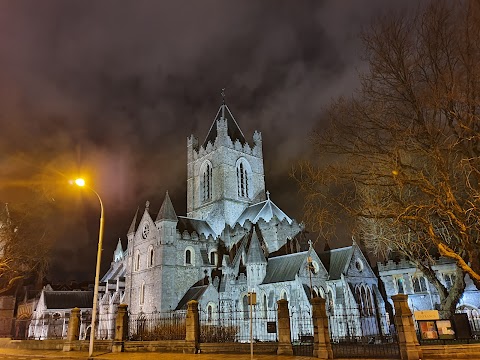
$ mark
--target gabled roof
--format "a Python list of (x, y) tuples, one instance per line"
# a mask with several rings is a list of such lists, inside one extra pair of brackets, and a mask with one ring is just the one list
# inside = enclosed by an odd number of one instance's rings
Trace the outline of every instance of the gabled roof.
[(249, 248), (248, 250), (246, 263), (255, 264), (263, 264), (267, 262), (264, 255), (263, 251), (261, 248), (259, 240), (257, 234), (255, 230), (253, 230)]
[(286, 281), (290, 281), (294, 280), (302, 265), (306, 260), (307, 255), (308, 257), (308, 250), (303, 252), (297, 253), (275, 257), (273, 258), (269, 258), (266, 271), (266, 275), (262, 283), (265, 284), (270, 283), (274, 283)]
[(161, 220), (172, 220), (177, 221), (177, 216), (170, 198), (167, 190), (164, 200), (157, 216), (156, 221)]
[(217, 136), (217, 128), (216, 124), (218, 119), (226, 119), (228, 128), (227, 133), (233, 143), (238, 139), (242, 145), (246, 143), (245, 137), (228, 107), (225, 103), (222, 103), (209, 130), (208, 134), (203, 144), (205, 148), (209, 142), (214, 143)]
[(75, 307), (82, 308), (92, 308), (93, 302), (93, 291), (44, 291), (44, 297), (45, 305), (47, 309), (70, 309)]
[(208, 285), (203, 285), (199, 286), (192, 286), (185, 294), (179, 302), (175, 310), (183, 310), (187, 308), (187, 303), (192, 300), (197, 300), (202, 296), (206, 289), (207, 289)]
[(350, 263), (353, 252), (353, 246), (352, 246), (326, 251), (319, 254), (321, 260), (328, 272), (330, 280), (336, 280), (340, 279), (342, 274), (346, 271)]
[(186, 229), (190, 235), (194, 230), (198, 235), (203, 234), (206, 238), (210, 235), (214, 237), (216, 236), (215, 232), (212, 229), (208, 223), (204, 220), (189, 218), (181, 216), (178, 216), (177, 230), (182, 234)]
[(127, 235), (135, 232), (137, 225), (137, 218), (139, 209), (137, 206), (137, 209), (131, 224), (129, 229), (127, 233)]
[(290, 225), (292, 223), (292, 219), (288, 217), (285, 213), (268, 198), (267, 200), (258, 203), (250, 206), (246, 208), (236, 221), (243, 226), (244, 222), (248, 220), (254, 224), (256, 224), (261, 218), (267, 222), (271, 220), (275, 216), (281, 221), (286, 219)]

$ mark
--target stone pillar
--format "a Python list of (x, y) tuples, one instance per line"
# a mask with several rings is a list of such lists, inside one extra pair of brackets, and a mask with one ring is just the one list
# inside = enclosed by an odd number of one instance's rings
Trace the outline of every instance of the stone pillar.
[(124, 342), (126, 341), (128, 334), (128, 330), (129, 318), (127, 309), (129, 305), (125, 304), (118, 305), (117, 314), (115, 321), (115, 336), (114, 341), (112, 347), (112, 352), (124, 352)]
[(326, 300), (320, 297), (315, 298), (311, 299), (312, 311), (312, 316), (314, 331), (314, 347), (313, 356), (322, 359), (333, 359), (333, 353), (331, 345), (329, 332), (328, 325), (328, 318), (325, 306)]
[(194, 300), (190, 300), (187, 304), (186, 329), (186, 344), (184, 352), (189, 353), (197, 353), (198, 349), (198, 345), (200, 334), (199, 314), (198, 305), (198, 301)]
[(79, 340), (80, 328), (80, 309), (76, 307), (71, 310), (67, 333), (67, 338), (65, 342), (63, 347), (63, 351), (69, 351), (73, 350), (73, 343), (74, 341)]
[(293, 350), (291, 342), (290, 319), (288, 305), (288, 301), (284, 299), (281, 299), (277, 301), (278, 334), (278, 344), (277, 355), (293, 355)]
[(419, 344), (416, 333), (413, 321), (412, 313), (408, 305), (408, 296), (404, 294), (398, 294), (391, 297), (394, 303), (395, 314), (394, 321), (397, 333), (401, 358), (403, 360), (418, 360), (422, 358), (422, 351)]

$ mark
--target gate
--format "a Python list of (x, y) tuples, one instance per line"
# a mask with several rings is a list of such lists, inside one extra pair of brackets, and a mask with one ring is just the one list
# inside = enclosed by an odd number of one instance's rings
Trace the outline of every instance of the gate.
[(307, 308), (307, 309), (298, 310), (294, 309), (292, 310), (290, 318), (291, 326), (291, 337), (293, 353), (294, 356), (309, 356), (313, 357), (314, 335), (313, 323), (311, 310)]
[(358, 309), (352, 309), (352, 311), (347, 311), (329, 316), (329, 330), (334, 358), (367, 358), (390, 359), (399, 359), (400, 355), (397, 336), (394, 332), (389, 320), (388, 314), (381, 315), (366, 312), (365, 314), (358, 314)]

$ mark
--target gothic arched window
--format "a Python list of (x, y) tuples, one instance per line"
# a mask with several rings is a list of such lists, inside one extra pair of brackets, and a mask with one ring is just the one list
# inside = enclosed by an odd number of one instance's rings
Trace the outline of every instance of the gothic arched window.
[(251, 193), (250, 184), (250, 179), (251, 169), (249, 164), (246, 159), (242, 158), (237, 161), (236, 169), (237, 177), (237, 195), (240, 197), (244, 197), (249, 198)]
[(210, 201), (212, 198), (212, 165), (211, 163), (207, 161), (207, 162), (203, 164), (201, 170), (200, 189), (201, 201), (203, 202)]
[(135, 258), (135, 261), (134, 270), (137, 271), (140, 269), (140, 252), (137, 250)]
[(145, 283), (144, 281), (141, 285), (140, 292), (139, 301), (140, 305), (143, 305), (144, 304), (145, 294)]
[(153, 267), (154, 263), (154, 251), (153, 247), (151, 247), (149, 248), (148, 263), (148, 267)]

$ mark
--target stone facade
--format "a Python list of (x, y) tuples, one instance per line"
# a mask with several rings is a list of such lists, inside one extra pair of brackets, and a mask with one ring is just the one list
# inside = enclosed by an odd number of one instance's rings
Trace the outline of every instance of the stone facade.
[[(414, 311), (437, 309), (440, 302), (440, 298), (436, 289), (427, 279), (422, 272), (412, 263), (404, 259), (401, 259), (397, 262), (390, 260), (384, 263), (378, 263), (379, 275), (384, 285), (387, 296), (387, 300), (393, 305), (392, 296), (399, 294), (408, 294), (408, 301), (410, 308)], [(465, 290), (457, 306), (458, 310), (466, 312), (470, 315), (478, 316), (480, 313), (480, 293), (467, 274), (465, 277)], [(452, 278), (455, 274), (457, 267), (453, 260), (441, 257), (432, 268), (435, 272), (437, 277), (446, 288), (449, 289), (452, 283)]]
[[(318, 254), (311, 245), (307, 245), (303, 226), (287, 215), (272, 201), (265, 187), (261, 133), (255, 131), (251, 143), (247, 141), (227, 105), (223, 103), (217, 113), (204, 143), (200, 144), (192, 134), (187, 140), (187, 216), (177, 216), (167, 192), (159, 213), (152, 215), (148, 201), (142, 211), (137, 210), (127, 235), (127, 247), (124, 251), (120, 241), (114, 253), (112, 264), (102, 280), (100, 303), (100, 319), (105, 319), (121, 301), (129, 305), (130, 316), (185, 309), (190, 300), (198, 300), (201, 316), (222, 312), (247, 311), (249, 291), (257, 294), (257, 311), (267, 312), (276, 308), (278, 299), (287, 299), (292, 316), (303, 316), (304, 312), (311, 314), (310, 300), (312, 295), (326, 298), (328, 310), (346, 313), (356, 310), (362, 316), (362, 307), (371, 306), (384, 312), (384, 302), (378, 294), (377, 279), (360, 249), (355, 243), (348, 247)], [(267, 339), (266, 329), (257, 329), (256, 339)]]

